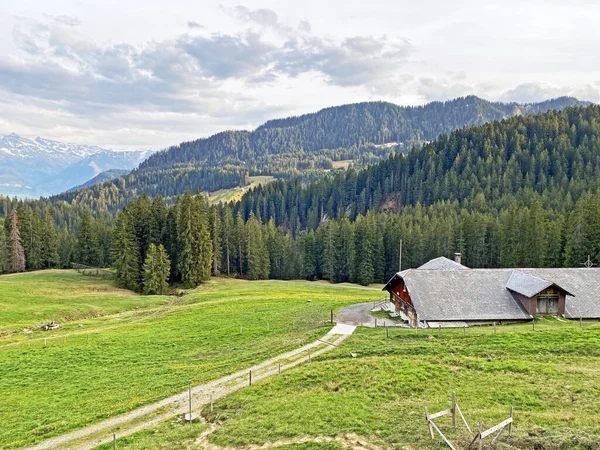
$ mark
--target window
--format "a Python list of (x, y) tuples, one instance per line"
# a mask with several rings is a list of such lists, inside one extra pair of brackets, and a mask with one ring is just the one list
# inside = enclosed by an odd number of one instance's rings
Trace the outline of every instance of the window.
[(552, 314), (550, 315), (558, 314), (558, 310), (559, 296), (557, 295), (539, 295), (537, 298), (537, 302), (536, 313), (539, 314)]

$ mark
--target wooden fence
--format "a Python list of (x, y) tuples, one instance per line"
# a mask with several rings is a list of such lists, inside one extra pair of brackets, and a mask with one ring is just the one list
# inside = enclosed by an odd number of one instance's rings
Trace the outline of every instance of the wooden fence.
[(468, 431), (473, 437), (472, 441), (467, 448), (471, 449), (476, 442), (478, 443), (478, 449), (482, 450), (483, 439), (497, 432), (496, 436), (492, 439), (491, 444), (495, 444), (507, 427), (508, 429), (508, 436), (510, 436), (513, 419), (513, 407), (510, 408), (510, 417), (498, 424), (486, 430), (482, 430), (482, 420), (480, 419), (477, 433), (474, 435), (457, 402), (455, 393), (452, 392), (451, 407), (445, 410), (431, 414), (429, 414), (427, 406), (425, 409), (425, 416), (429, 429), (431, 439), (435, 439), (434, 430), (438, 433), (445, 443), (453, 450), (458, 450), (449, 440), (435, 423), (433, 419), (448, 415), (452, 415), (452, 427), (456, 429), (457, 416), (457, 412), (464, 423)]

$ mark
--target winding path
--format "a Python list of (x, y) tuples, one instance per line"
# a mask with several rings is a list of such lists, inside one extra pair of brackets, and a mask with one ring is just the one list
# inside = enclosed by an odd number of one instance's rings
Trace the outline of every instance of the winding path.
[[(48, 450), (52, 449), (71, 450), (87, 450), (112, 440), (113, 432), (119, 437), (125, 436), (156, 425), (160, 422), (176, 415), (188, 412), (188, 392), (186, 391), (155, 403), (145, 406), (126, 413), (66, 434), (49, 439), (25, 450)], [(212, 399), (216, 400), (247, 386), (249, 382), (249, 372), (252, 371), (252, 380), (257, 381), (277, 374), (281, 371), (291, 368), (325, 352), (339, 345), (350, 335), (354, 332), (355, 326), (342, 324), (338, 324), (327, 334), (322, 338), (295, 350), (283, 354), (246, 369), (196, 387), (192, 388), (192, 399), (193, 411), (198, 411)]]

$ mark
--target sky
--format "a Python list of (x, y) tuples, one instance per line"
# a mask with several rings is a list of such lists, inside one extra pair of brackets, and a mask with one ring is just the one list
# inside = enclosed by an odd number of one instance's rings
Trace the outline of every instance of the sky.
[(228, 129), (251, 129), (270, 119), (303, 114), (339, 104), (381, 100), (408, 106), (473, 94), (490, 100), (531, 102), (568, 95), (600, 103), (599, 2), (583, 0), (458, 1), (436, 0), (343, 0), (262, 1), (156, 0), (3, 0), (0, 5), (0, 134), (14, 133), (121, 149), (158, 149)]

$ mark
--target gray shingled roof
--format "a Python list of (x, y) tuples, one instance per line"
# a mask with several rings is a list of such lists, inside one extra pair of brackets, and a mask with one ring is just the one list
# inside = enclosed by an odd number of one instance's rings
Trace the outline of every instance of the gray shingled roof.
[(471, 270), (412, 270), (406, 273), (404, 279), (408, 290), (420, 320), (432, 321), (507, 320), (525, 320), (531, 318), (520, 303), (506, 287), (508, 281), (512, 273), (512, 269), (473, 269)]
[(589, 269), (577, 268), (541, 269), (532, 268), (522, 269), (470, 269), (446, 258), (442, 257), (430, 261), (417, 269), (409, 269), (398, 273), (385, 285), (384, 290), (399, 277), (404, 279), (420, 319), (429, 321), (470, 320), (510, 320), (527, 319), (531, 317), (511, 291), (530, 297), (549, 287), (554, 285), (567, 292), (565, 314), (566, 318), (600, 318), (600, 268)]
[(554, 284), (553, 282), (543, 279), (528, 273), (522, 272), (518, 270), (513, 270), (511, 275), (506, 285), (506, 288), (523, 295), (526, 297), (532, 297), (536, 295)]
[(432, 270), (464, 270), (469, 268), (461, 264), (449, 259), (445, 257), (440, 257), (433, 259), (422, 265), (417, 269)]
[(589, 269), (583, 268), (560, 268), (554, 269), (549, 268), (545, 269), (520, 269), (518, 270), (552, 282), (573, 295), (566, 297), (565, 317), (575, 319), (582, 318), (600, 318), (600, 268), (594, 268)]

